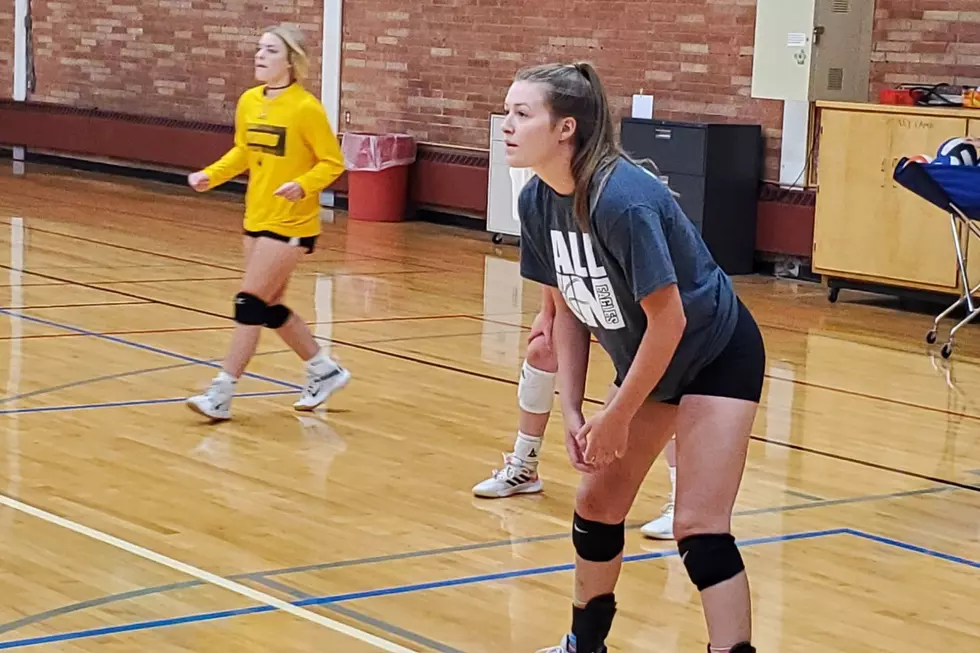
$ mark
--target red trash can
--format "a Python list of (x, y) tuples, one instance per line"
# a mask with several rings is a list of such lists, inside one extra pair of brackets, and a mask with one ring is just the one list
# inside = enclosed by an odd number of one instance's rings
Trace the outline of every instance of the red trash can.
[(405, 217), (408, 195), (408, 178), (409, 166), (416, 160), (416, 144), (414, 138), (405, 134), (351, 132), (343, 134), (342, 149), (348, 176), (348, 213), (351, 220), (386, 222), (402, 221)]

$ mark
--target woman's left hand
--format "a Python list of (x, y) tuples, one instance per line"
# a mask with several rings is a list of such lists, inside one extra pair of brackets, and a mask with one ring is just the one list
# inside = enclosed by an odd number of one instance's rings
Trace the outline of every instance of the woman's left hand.
[(606, 467), (625, 454), (628, 438), (630, 420), (620, 412), (614, 409), (604, 408), (589, 419), (578, 433), (577, 438), (579, 445), (584, 452), (584, 462), (598, 469)]
[(305, 192), (300, 184), (296, 182), (288, 182), (280, 186), (273, 195), (281, 197), (294, 202), (301, 200), (305, 196)]

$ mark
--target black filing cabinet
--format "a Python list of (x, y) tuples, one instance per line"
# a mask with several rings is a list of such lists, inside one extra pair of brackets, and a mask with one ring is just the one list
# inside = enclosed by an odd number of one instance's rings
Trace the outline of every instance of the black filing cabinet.
[(690, 220), (694, 222), (715, 259), (728, 274), (747, 274), (753, 271), (759, 186), (761, 182), (764, 148), (761, 125), (701, 123), (625, 118), (621, 126), (621, 142), (624, 150), (634, 158), (652, 160), (669, 186), (680, 195), (677, 201)]

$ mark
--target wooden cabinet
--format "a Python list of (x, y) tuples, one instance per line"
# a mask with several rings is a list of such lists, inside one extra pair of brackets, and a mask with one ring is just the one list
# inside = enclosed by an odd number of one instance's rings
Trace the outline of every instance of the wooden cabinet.
[[(902, 288), (956, 294), (960, 286), (949, 215), (895, 183), (891, 177), (900, 158), (921, 153), (934, 154), (941, 143), (950, 138), (967, 135), (971, 128), (980, 132), (980, 110), (907, 107), (829, 102), (819, 104), (817, 191), (812, 264), (814, 271), (825, 276), (832, 287), (861, 287), (888, 292)], [(975, 284), (980, 281), (980, 242), (976, 242), (976, 253), (967, 269), (977, 268)]]

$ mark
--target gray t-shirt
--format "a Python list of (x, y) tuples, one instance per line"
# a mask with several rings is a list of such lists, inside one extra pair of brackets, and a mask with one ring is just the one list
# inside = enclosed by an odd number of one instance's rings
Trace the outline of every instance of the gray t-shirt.
[(614, 165), (593, 205), (589, 233), (583, 233), (573, 215), (573, 197), (560, 195), (535, 176), (524, 188), (518, 198), (521, 224), (521, 274), (525, 278), (560, 289), (569, 308), (597, 339), (611, 358), (621, 383), (631, 365), (648, 324), (639, 300), (666, 285), (676, 282), (687, 319), (686, 330), (664, 375), (650, 396), (659, 402), (674, 397), (727, 346), (738, 318), (738, 303), (730, 280), (715, 262), (692, 222), (686, 217), (666, 186), (653, 174), (621, 157)]

